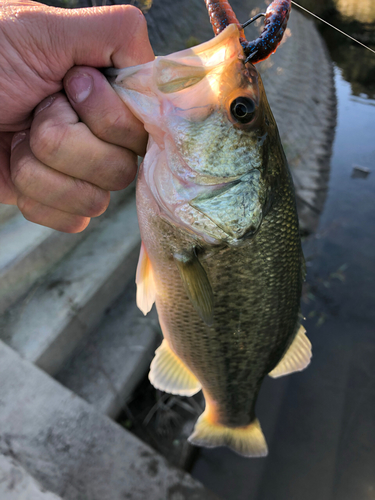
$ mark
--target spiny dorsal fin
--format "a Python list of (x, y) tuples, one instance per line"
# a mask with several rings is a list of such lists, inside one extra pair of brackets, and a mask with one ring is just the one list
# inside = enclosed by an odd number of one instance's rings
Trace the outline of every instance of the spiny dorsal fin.
[(209, 410), (206, 409), (204, 413), (199, 418), (192, 434), (188, 439), (193, 445), (209, 447), (226, 446), (241, 455), (247, 457), (265, 457), (268, 453), (267, 444), (260, 426), (259, 422), (256, 418), (252, 423), (245, 427), (231, 428), (212, 422), (208, 419)]
[(155, 353), (155, 356), (150, 366), (149, 379), (153, 386), (158, 389), (169, 393), (184, 396), (192, 396), (201, 390), (201, 386), (199, 382), (193, 374), (171, 349), (164, 339), (162, 343)]
[(156, 293), (155, 285), (153, 275), (152, 267), (145, 248), (143, 242), (142, 242), (136, 274), (137, 293), (136, 300), (138, 308), (146, 315), (151, 310), (152, 306), (155, 301)]
[(278, 364), (269, 374), (272, 378), (277, 378), (294, 372), (301, 371), (309, 365), (312, 355), (311, 344), (305, 333), (305, 328), (301, 325), (296, 336), (286, 353)]
[(175, 254), (174, 259), (179, 270), (182, 281), (186, 292), (192, 304), (203, 321), (208, 325), (212, 325), (213, 321), (214, 298), (212, 289), (206, 272), (199, 261), (196, 255), (192, 253), (193, 254)]

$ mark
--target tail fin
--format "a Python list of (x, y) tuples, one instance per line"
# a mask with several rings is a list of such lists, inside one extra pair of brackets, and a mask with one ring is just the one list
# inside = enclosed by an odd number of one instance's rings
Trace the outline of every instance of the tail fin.
[(227, 446), (240, 455), (247, 457), (265, 457), (268, 453), (268, 448), (258, 420), (256, 419), (246, 427), (231, 428), (218, 424), (210, 422), (207, 417), (207, 409), (199, 418), (195, 426), (193, 433), (188, 439), (193, 445), (208, 447)]

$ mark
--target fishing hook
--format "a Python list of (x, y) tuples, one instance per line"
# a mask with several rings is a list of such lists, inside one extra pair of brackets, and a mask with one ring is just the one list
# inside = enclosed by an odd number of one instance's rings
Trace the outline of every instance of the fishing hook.
[[(268, 58), (271, 54), (275, 52), (281, 41), (285, 32), (291, 8), (291, 0), (274, 0), (269, 6), (265, 14), (259, 14), (245, 23), (240, 25), (232, 8), (227, 0), (205, 0), (215, 35), (221, 32), (230, 24), (236, 24), (239, 30), (240, 41), (246, 57), (246, 61), (250, 61), (255, 64)], [(243, 29), (258, 18), (265, 16), (264, 29), (258, 38), (250, 42), (246, 40)]]
[(249, 20), (242, 24), (242, 29), (243, 29), (248, 26), (259, 18), (261, 17), (265, 17), (266, 15), (266, 13), (260, 13), (258, 14)]

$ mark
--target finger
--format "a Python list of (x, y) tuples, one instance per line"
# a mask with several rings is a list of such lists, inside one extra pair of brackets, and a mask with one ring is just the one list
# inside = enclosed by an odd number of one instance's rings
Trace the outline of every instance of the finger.
[(11, 176), (14, 185), (21, 195), (50, 208), (71, 214), (86, 217), (95, 217), (101, 215), (106, 209), (109, 203), (110, 197), (110, 193), (90, 183), (68, 176), (50, 168), (38, 160), (32, 153), (29, 142), (29, 133), (27, 132), (23, 141), (16, 145), (12, 153), (10, 162)]
[(15, 24), (12, 3), (8, 9), (7, 2), (0, 2), (5, 7), (0, 34), (4, 32), (5, 53), (9, 52), (12, 57), (4, 60), (5, 70), (11, 77), (3, 83), (2, 94), (11, 96), (12, 107), (2, 105), (0, 123), (8, 124), (7, 131), (17, 131), (30, 127), (30, 113), (41, 100), (61, 89), (64, 76), (69, 69), (76, 65), (85, 65), (95, 67), (104, 67), (115, 66), (119, 68), (143, 63), (152, 60), (154, 56), (148, 37), (145, 18), (137, 8), (129, 5), (122, 5), (81, 9), (58, 9), (35, 3), (31, 6), (19, 4), (16, 10), (17, 21)]
[(72, 106), (80, 117), (81, 121), (85, 123), (96, 136), (107, 142), (130, 149), (140, 156), (144, 156), (147, 142), (147, 135), (142, 124), (130, 111), (112, 88), (105, 77), (98, 70), (88, 67), (73, 67), (64, 78), (64, 87)]
[[(154, 55), (149, 41), (146, 21), (144, 16), (139, 9), (129, 5), (118, 5), (104, 8), (77, 9), (72, 11), (70, 16), (65, 18), (64, 47), (65, 54), (73, 56), (73, 63), (67, 67), (84, 65), (96, 67), (108, 67), (113, 66), (119, 68), (145, 63), (154, 59)], [(82, 22), (83, 16), (86, 16), (86, 23)], [(100, 33), (100, 43), (98, 43), (98, 33)]]
[(78, 117), (70, 105), (66, 97), (61, 94), (51, 96), (52, 101), (49, 106), (45, 107), (45, 101), (41, 103), (41, 111), (37, 108), (35, 117), (31, 125), (30, 144), (33, 154), (43, 163), (56, 170), (69, 176), (84, 180), (106, 190), (113, 191), (123, 189), (133, 181), (137, 170), (137, 158), (136, 154), (124, 148), (103, 141), (94, 135), (86, 125), (80, 122)]
[(44, 205), (23, 195), (19, 195), (17, 202), (18, 207), (25, 218), (31, 222), (63, 232), (70, 233), (77, 233), (83, 231), (88, 225), (91, 219), (89, 218), (73, 215)]
[(10, 155), (12, 139), (13, 139), (13, 144), (17, 142), (18, 138), (18, 134), (0, 132), (0, 203), (16, 205), (17, 196), (13, 184), (11, 180), (10, 171)]

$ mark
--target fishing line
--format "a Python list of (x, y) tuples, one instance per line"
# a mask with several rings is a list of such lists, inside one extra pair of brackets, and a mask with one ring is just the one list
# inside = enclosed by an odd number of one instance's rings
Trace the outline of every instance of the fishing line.
[(343, 31), (326, 21), (302, 6), (297, 3), (293, 0), (291, 2), (291, 3), (310, 14), (311, 15), (332, 28), (349, 38), (370, 51), (375, 54), (375, 50), (372, 49)]

